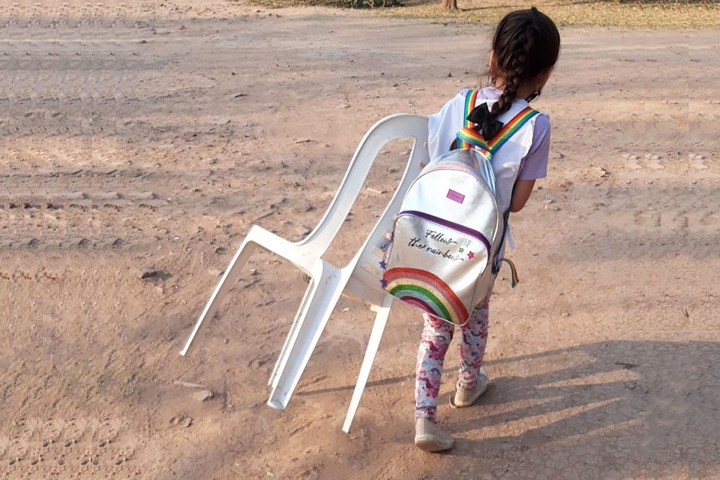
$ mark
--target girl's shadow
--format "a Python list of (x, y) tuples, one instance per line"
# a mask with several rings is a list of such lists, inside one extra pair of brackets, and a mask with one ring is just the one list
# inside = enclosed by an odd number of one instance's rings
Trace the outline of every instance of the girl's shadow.
[[(720, 467), (720, 344), (713, 342), (636, 342), (610, 341), (520, 357), (487, 362), (496, 380), (494, 386), (476, 407), (460, 410), (452, 416), (450, 431), (460, 440), (450, 455), (477, 456), (478, 452), (524, 462), (533, 452), (542, 457), (555, 455), (593, 463), (599, 458), (608, 455), (618, 465), (632, 465), (650, 476), (653, 466), (677, 462), (693, 470), (691, 477)], [(512, 375), (526, 370), (548, 372), (528, 376)], [(488, 437), (484, 441), (471, 438)]]

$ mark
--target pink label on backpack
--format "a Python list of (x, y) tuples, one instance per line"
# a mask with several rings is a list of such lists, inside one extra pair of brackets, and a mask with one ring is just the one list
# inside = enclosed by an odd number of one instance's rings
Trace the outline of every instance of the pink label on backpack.
[(451, 189), (449, 189), (447, 196), (447, 198), (461, 204), (464, 202), (465, 196)]

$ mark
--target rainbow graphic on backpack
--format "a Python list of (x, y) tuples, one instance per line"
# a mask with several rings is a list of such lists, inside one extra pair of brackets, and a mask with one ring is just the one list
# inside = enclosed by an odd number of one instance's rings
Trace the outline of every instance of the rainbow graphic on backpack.
[[(431, 161), (409, 187), (395, 221), (390, 244), (380, 265), (384, 272), (381, 284), (385, 291), (433, 316), (458, 325), (465, 323), (475, 305), (484, 299), (492, 287), (502, 260), (511, 266), (513, 288), (518, 280), (513, 263), (500, 257), (506, 231), (508, 212), (501, 212), (498, 207), (494, 172), (490, 161), (493, 154), (531, 118), (539, 112), (527, 107), (506, 123), (488, 142), (475, 128), (474, 123), (465, 120), (465, 126), (457, 135), (457, 148)], [(469, 91), (465, 107), (465, 119), (475, 105), (478, 91)]]

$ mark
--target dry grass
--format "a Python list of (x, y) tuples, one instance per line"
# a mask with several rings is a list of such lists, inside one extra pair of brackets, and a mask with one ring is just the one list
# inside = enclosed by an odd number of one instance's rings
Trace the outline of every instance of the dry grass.
[[(426, 0), (410, 0), (403, 2), (405, 6), (389, 8), (376, 8), (372, 10), (375, 14), (397, 18), (421, 18), (449, 22), (466, 22), (495, 23), (510, 10), (527, 7), (532, 3), (553, 18), (558, 25), (616, 27), (636, 29), (707, 29), (720, 28), (720, 4), (714, 1), (701, 3), (694, 2), (644, 1), (635, 2), (562, 0), (536, 0), (532, 2), (513, 0), (458, 0), (459, 11), (446, 11), (439, 6), (439, 0), (430, 2)], [(352, 0), (252, 0), (253, 4), (274, 8), (297, 6), (318, 6), (347, 7)], [(392, 1), (388, 0), (386, 4), (390, 5)]]
[[(537, 0), (534, 4), (561, 25), (620, 27), (638, 29), (708, 29), (720, 27), (720, 4), (634, 4), (602, 2), (556, 2)], [(517, 8), (526, 8), (529, 3), (515, 1), (459, 0), (458, 5), (462, 10), (455, 12), (444, 11), (438, 4), (426, 4), (389, 10), (381, 13), (398, 17), (417, 18), (450, 19), (454, 21), (481, 22), (495, 23), (510, 10)]]

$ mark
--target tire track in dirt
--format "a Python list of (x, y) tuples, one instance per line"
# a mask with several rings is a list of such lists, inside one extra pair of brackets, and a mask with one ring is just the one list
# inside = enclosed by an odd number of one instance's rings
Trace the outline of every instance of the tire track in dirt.
[[(303, 292), (303, 277), (264, 252), (256, 255), (216, 317), (206, 323), (189, 358), (177, 353), (248, 227), (255, 222), (289, 239), (300, 239), (322, 216), (365, 129), (382, 116), (400, 111), (427, 114), (474, 80), (486, 57), (476, 40), (491, 31), (488, 26), (398, 22), (338, 11), (269, 12), (200, 0), (87, 5), (72, 1), (0, 7), (0, 17), (8, 18), (0, 64), (0, 238), (0, 316), (7, 319), (0, 344), (4, 421), (0, 427), (0, 475), (22, 478), (52, 474), (75, 478), (204, 476), (340, 478), (352, 471), (365, 478), (524, 478), (537, 474), (556, 479), (582, 471), (589, 478), (636, 476), (638, 465), (646, 465), (655, 478), (673, 478), (690, 458), (699, 477), (717, 467), (716, 411), (711, 379), (718, 349), (712, 322), (718, 296), (696, 271), (715, 271), (718, 213), (713, 202), (718, 177), (715, 103), (703, 100), (714, 96), (716, 33), (565, 30), (562, 59), (537, 107), (552, 114), (553, 142), (550, 174), (512, 223), (526, 275), (518, 292), (500, 285), (494, 307), (488, 363), (498, 387), (476, 409), (442, 414), (448, 429), (459, 437), (455, 453), (431, 458), (412, 447), (412, 370), (421, 320), (410, 308), (395, 307), (350, 436), (339, 432), (373, 319), (365, 307), (348, 301), (330, 321), (287, 412), (265, 409), (266, 381)], [(392, 155), (383, 155), (327, 258), (339, 266), (358, 246), (393, 192), (407, 147), (392, 147)], [(180, 379), (209, 386), (217, 399), (199, 403), (172, 382)], [(452, 390), (453, 355), (442, 395)], [(458, 56), (479, 68), (457, 65)]]

